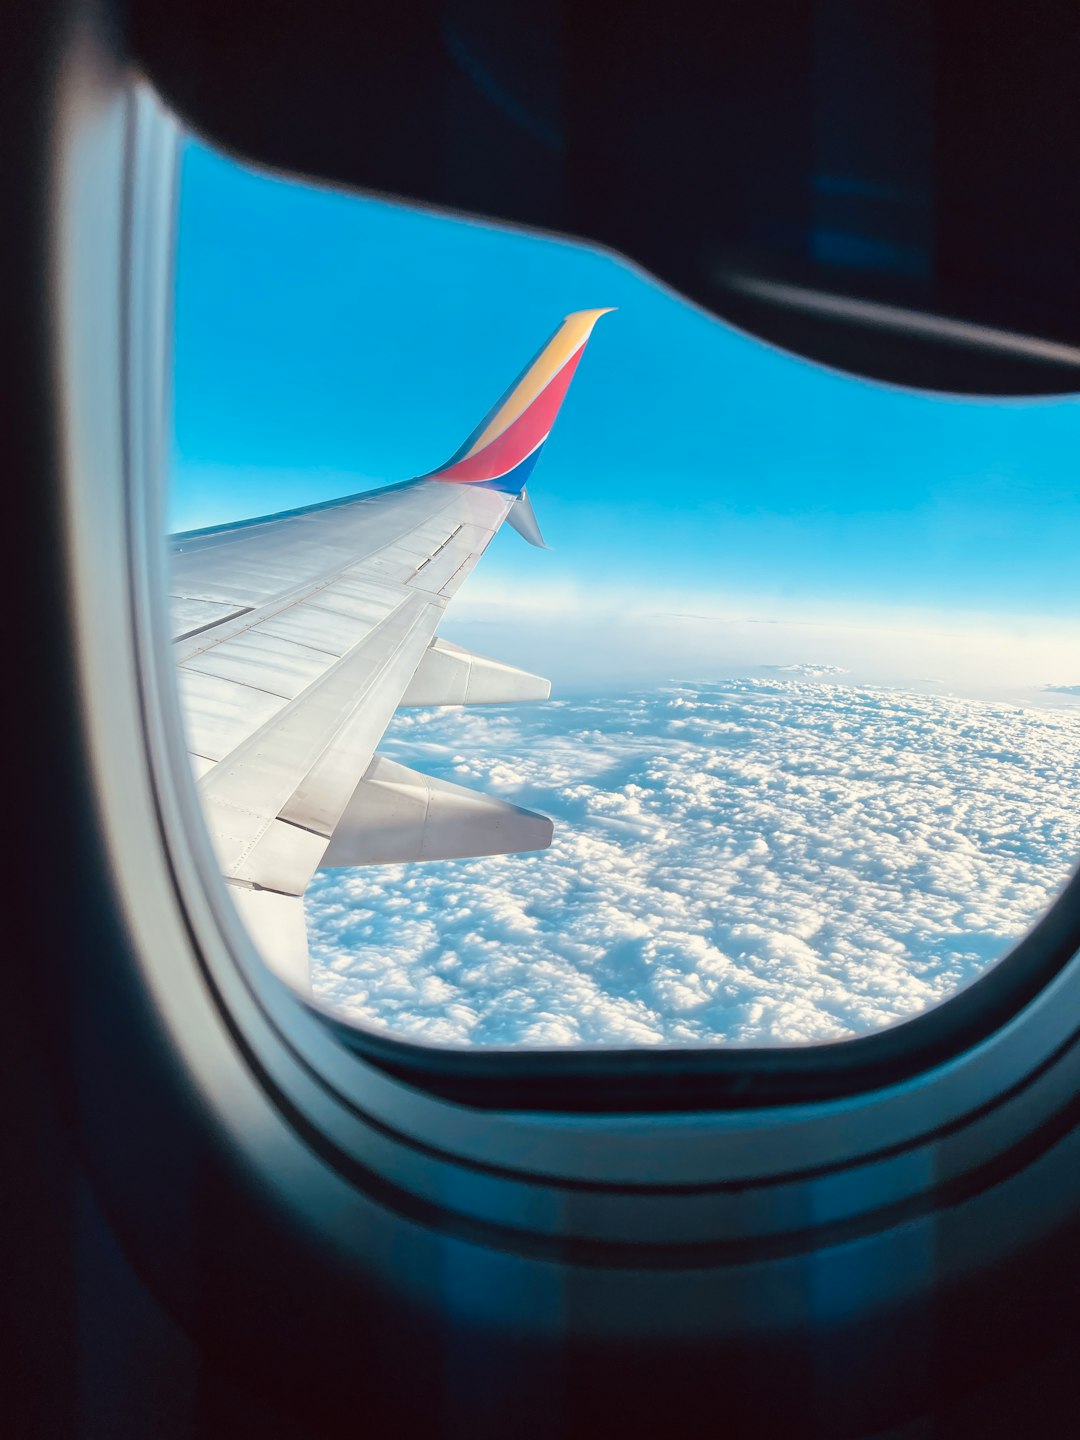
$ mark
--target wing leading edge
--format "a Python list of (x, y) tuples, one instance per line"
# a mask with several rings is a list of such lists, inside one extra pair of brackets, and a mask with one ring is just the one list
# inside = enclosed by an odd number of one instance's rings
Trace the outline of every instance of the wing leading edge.
[(352, 865), (492, 854), (547, 848), (553, 831), (547, 818), (408, 770), (374, 753), (398, 705), (501, 703), (547, 698), (549, 682), (445, 643), (436, 633), (444, 611), (505, 519), (534, 544), (544, 544), (524, 490), (597, 320), (605, 310), (570, 314), (457, 453), (441, 469), (406, 483), (299, 510), (172, 538), (171, 587), (175, 659), (191, 757), (219, 865), (253, 939), (274, 969), (296, 987), (309, 985), (301, 896), (320, 864)]

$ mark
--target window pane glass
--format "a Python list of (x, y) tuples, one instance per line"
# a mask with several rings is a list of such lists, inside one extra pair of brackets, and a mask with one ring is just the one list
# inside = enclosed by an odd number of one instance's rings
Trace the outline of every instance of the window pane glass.
[[(1080, 514), (1075, 477), (1080, 408), (1074, 399), (983, 400), (927, 395), (860, 381), (789, 356), (702, 314), (628, 264), (589, 247), (261, 176), (190, 142), (183, 157), (177, 283), (171, 577), (180, 686), (196, 774), (225, 874), (259, 940), (273, 949), (303, 888), (313, 993), (361, 1025), (452, 1045), (802, 1044), (869, 1032), (919, 1013), (972, 981), (1020, 937), (1064, 883), (1080, 847)], [(401, 492), (363, 512), (315, 511), (279, 525), (219, 531), (242, 520), (323, 503), (459, 464), (506, 432), (522, 440), (533, 510), (551, 550), (530, 546), (506, 523), (458, 590), (497, 483), (433, 487), (462, 513), (418, 511), (403, 529)], [(566, 315), (604, 307), (541, 456), (522, 437), (557, 367), (461, 444)], [(396, 706), (425, 659), (428, 700), (453, 694), (461, 658), (426, 659), (431, 635), (552, 681), (552, 698), (523, 705), (501, 671), (496, 704)], [(475, 856), (507, 833), (536, 842), (529, 824), (446, 787), (463, 787), (554, 821), (550, 848)], [(357, 833), (342, 841), (340, 810), (365, 774)], [(250, 921), (269, 893), (281, 899), (281, 920)], [(321, 868), (340, 852), (389, 862)], [(462, 858), (398, 860), (447, 850), (472, 844)]]

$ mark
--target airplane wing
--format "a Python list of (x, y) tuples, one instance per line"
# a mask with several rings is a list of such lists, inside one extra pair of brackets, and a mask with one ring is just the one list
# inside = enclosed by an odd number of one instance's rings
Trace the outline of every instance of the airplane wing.
[(246, 925), (268, 963), (294, 986), (308, 986), (308, 956), (301, 898), (316, 868), (491, 854), (546, 848), (553, 836), (549, 818), (423, 775), (376, 755), (376, 747), (398, 705), (499, 703), (546, 698), (551, 686), (541, 678), (472, 654), (437, 638), (441, 616), (505, 519), (534, 544), (543, 544), (525, 489), (601, 309), (571, 314), (455, 455), (438, 470), (412, 481), (321, 505), (170, 538), (170, 597), (177, 676), (191, 758), (219, 865)]

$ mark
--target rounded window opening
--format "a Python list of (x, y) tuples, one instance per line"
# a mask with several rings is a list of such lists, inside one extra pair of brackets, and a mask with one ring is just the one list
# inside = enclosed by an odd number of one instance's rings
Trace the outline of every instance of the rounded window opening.
[(1080, 405), (1073, 398), (992, 400), (908, 392), (812, 366), (705, 316), (628, 264), (590, 247), (269, 178), (188, 141), (183, 157), (177, 254), (170, 566), (174, 653), (194, 772), (227, 887), (270, 964), (356, 1025), (448, 1046), (808, 1045), (867, 1033), (925, 1012), (981, 976), (1047, 909), (1080, 852), (1080, 510), (1073, 471), (1080, 442)]

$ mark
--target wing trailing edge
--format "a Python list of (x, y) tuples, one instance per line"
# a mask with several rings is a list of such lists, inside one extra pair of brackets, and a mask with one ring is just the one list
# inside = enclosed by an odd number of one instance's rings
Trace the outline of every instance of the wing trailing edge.
[[(547, 849), (554, 835), (550, 818), (450, 782), (427, 776), (377, 755), (355, 790), (321, 860), (323, 869), (478, 857)], [(284, 983), (304, 994), (311, 994), (311, 972), (302, 896), (282, 893), (262, 886), (231, 882), (227, 885), (241, 920), (264, 962)]]
[(228, 888), (242, 922), (263, 961), (282, 980), (301, 993), (311, 993), (310, 961), (302, 897), (282, 894), (267, 889), (230, 883)]

